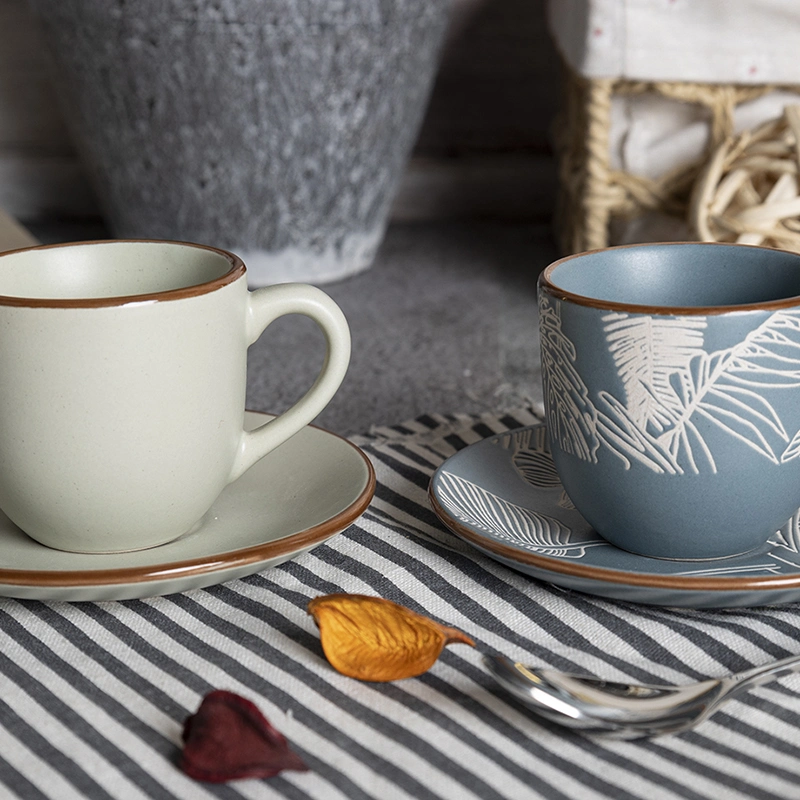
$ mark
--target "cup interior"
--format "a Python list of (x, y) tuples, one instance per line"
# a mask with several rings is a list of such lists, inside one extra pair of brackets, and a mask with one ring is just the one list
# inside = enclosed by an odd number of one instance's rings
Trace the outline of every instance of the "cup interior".
[(551, 265), (542, 276), (552, 287), (591, 301), (653, 307), (701, 308), (756, 305), (800, 297), (800, 254), (760, 247), (709, 243), (667, 243), (663, 244), (624, 246), (595, 251), (568, 257)]
[(203, 246), (173, 242), (118, 240), (38, 247), (0, 255), (0, 296), (59, 301), (74, 301), (162, 294), (213, 284), (236, 270), (238, 261), (230, 253)]

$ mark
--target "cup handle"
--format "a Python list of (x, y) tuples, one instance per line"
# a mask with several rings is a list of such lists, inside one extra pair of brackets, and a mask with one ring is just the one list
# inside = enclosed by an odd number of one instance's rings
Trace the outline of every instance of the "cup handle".
[(321, 290), (306, 284), (281, 284), (258, 289), (249, 293), (246, 329), (248, 346), (256, 341), (267, 327), (279, 317), (289, 314), (299, 314), (309, 317), (319, 325), (326, 339), (327, 351), (323, 366), (315, 382), (303, 397), (285, 412), (252, 431), (243, 431), (238, 450), (228, 482), (234, 481), (254, 464), (313, 420), (328, 404), (342, 383), (349, 364), (351, 344), (349, 328), (343, 313), (330, 297)]

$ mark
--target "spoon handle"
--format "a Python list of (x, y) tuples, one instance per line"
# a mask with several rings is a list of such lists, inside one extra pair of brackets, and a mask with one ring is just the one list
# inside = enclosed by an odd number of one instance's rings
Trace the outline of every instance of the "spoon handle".
[(731, 692), (738, 693), (745, 688), (764, 684), (783, 676), (800, 670), (800, 655), (794, 655), (765, 665), (753, 668), (730, 676), (724, 680), (731, 688)]

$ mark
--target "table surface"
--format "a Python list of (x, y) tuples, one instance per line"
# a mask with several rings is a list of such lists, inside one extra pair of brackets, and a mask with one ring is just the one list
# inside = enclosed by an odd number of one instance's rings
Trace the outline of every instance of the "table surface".
[[(513, 260), (515, 274), (545, 258), (549, 244), (532, 244), (531, 229), (482, 228), (450, 242), (454, 229), (390, 230), (382, 262), (387, 272), (329, 288), (354, 308), (374, 303), (356, 322), (358, 347), (374, 351), (357, 364), (350, 388), (343, 387), (343, 407), (331, 410), (328, 427), (353, 436), (376, 466), (376, 496), (366, 513), (347, 530), (281, 566), (207, 589), (139, 600), (68, 603), (0, 598), (0, 798), (319, 798), (323, 800), (374, 798), (643, 799), (800, 798), (800, 677), (788, 677), (749, 692), (692, 732), (632, 743), (585, 737), (540, 722), (495, 686), (481, 664), (481, 653), (502, 652), (517, 660), (617, 679), (680, 683), (722, 675), (798, 652), (800, 609), (796, 605), (719, 611), (659, 608), (609, 601), (540, 583), (481, 555), (448, 531), (433, 514), (427, 499), (428, 482), (436, 467), (458, 450), (496, 432), (536, 422), (541, 409), (537, 396), (513, 408), (537, 369), (522, 345), (532, 327), (529, 279), (510, 282), (500, 266)], [(323, 656), (315, 623), (305, 609), (310, 598), (336, 591), (386, 597), (466, 632), (477, 646), (453, 645), (422, 677), (383, 684), (363, 683), (335, 673)], [(178, 769), (183, 722), (213, 689), (229, 689), (254, 702), (310, 766), (310, 772), (214, 785), (192, 781)], [(393, 352), (389, 336), (366, 338), (380, 296), (390, 298), (386, 331), (413, 339)], [(429, 278), (430, 296), (414, 307), (407, 294), (424, 295), (424, 276), (409, 261), (424, 253), (439, 271)], [(249, 388), (257, 406), (268, 407), (266, 380), (259, 370)], [(458, 362), (437, 373), (435, 361), (446, 351)], [(464, 285), (458, 286), (458, 254), (464, 255)], [(437, 315), (445, 345), (433, 340)], [(370, 385), (369, 370), (384, 370)], [(381, 291), (363, 287), (372, 279)]]
[[(672, 610), (607, 601), (537, 582), (478, 554), (441, 526), (427, 503), (427, 485), (434, 468), (456, 450), (493, 433), (537, 421), (529, 410), (501, 416), (459, 417), (430, 414), (405, 425), (378, 429), (358, 440), (376, 467), (378, 484), (374, 502), (358, 522), (306, 554), (270, 570), (207, 589), (148, 599), (93, 604), (0, 600), (0, 795), (23, 798), (348, 798), (564, 798), (719, 799), (800, 797), (800, 679), (791, 676), (757, 689), (725, 707), (695, 731), (649, 740), (625, 742), (586, 737), (539, 722), (495, 686), (480, 663), (481, 652), (502, 652), (514, 659), (621, 680), (684, 682), (727, 673), (797, 652), (800, 624), (797, 606), (720, 611)], [(452, 645), (422, 677), (381, 684), (359, 682), (336, 673), (325, 660), (307, 604), (312, 597), (342, 591), (385, 597), (465, 631), (477, 646)], [(311, 771), (217, 785), (193, 782), (177, 768), (183, 723), (211, 689), (229, 689), (254, 702), (308, 764)]]

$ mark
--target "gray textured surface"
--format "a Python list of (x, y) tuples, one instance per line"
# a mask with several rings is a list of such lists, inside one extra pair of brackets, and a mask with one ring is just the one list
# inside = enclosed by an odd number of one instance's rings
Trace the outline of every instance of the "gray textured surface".
[[(425, 413), (481, 412), (508, 409), (525, 402), (541, 403), (535, 283), (539, 271), (556, 256), (547, 226), (492, 223), (432, 223), (390, 226), (372, 267), (364, 273), (323, 287), (343, 308), (351, 328), (354, 347), (350, 369), (342, 387), (316, 423), (343, 435), (363, 433), (375, 425), (400, 423)], [(303, 317), (288, 317), (276, 321), (250, 350), (247, 406), (255, 410), (282, 412), (308, 388), (323, 359), (324, 341), (313, 323)], [(103, 226), (69, 226), (50, 224), (29, 226), (40, 241), (53, 242), (106, 236)]]
[(31, 0), (30, 6), (38, 12), (54, 56), (65, 115), (101, 201), (103, 214), (115, 236), (181, 239), (219, 245), (263, 259), (263, 270), (281, 269), (280, 257), (290, 260), (300, 277), (356, 270), (369, 264), (379, 243), (391, 199), (417, 133), (431, 87), (448, 18), (448, 0), (356, 0), (345, 2), (298, 0), (140, 0)]

